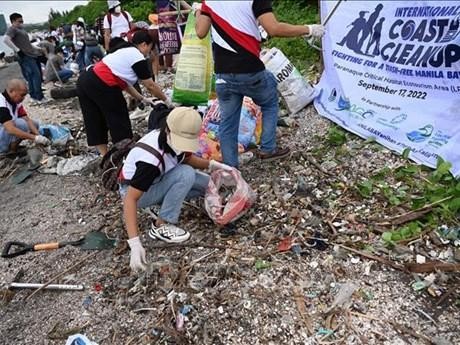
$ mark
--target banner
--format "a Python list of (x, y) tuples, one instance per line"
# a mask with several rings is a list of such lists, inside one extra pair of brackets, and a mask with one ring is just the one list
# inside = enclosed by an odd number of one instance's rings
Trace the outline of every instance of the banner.
[[(326, 27), (326, 34), (323, 39), (324, 73), (318, 86), (320, 94), (315, 101), (315, 107), (319, 113), (359, 136), (366, 138), (373, 137), (381, 144), (400, 153), (406, 149), (410, 150), (409, 158), (435, 168), (438, 156), (453, 164), (452, 173), (456, 176), (460, 176), (460, 1), (342, 1)], [(323, 21), (338, 2), (321, 0), (321, 12)]]
[(157, 11), (159, 14), (159, 31), (159, 39), (160, 43), (159, 45), (160, 55), (179, 54), (181, 45), (181, 41), (180, 34), (177, 23), (177, 14), (171, 15), (161, 15), (162, 12), (170, 12), (175, 10), (170, 7), (170, 0), (156, 0)]

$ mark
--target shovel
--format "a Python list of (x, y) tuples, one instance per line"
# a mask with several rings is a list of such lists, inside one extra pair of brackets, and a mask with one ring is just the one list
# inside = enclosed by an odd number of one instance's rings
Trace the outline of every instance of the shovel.
[(55, 242), (32, 244), (27, 244), (22, 242), (14, 241), (7, 242), (4, 247), (1, 256), (5, 258), (11, 258), (25, 254), (28, 252), (37, 251), (58, 249), (68, 245), (77, 246), (84, 250), (92, 250), (109, 249), (114, 248), (116, 244), (115, 240), (108, 239), (106, 235), (100, 232), (89, 232), (86, 236), (76, 241)]

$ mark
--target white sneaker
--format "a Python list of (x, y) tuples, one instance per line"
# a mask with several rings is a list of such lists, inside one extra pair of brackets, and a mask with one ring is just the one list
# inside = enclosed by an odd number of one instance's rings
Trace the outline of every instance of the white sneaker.
[(180, 243), (185, 241), (190, 238), (190, 233), (172, 224), (164, 224), (158, 227), (156, 227), (152, 222), (152, 226), (149, 232), (149, 236), (153, 239), (157, 239), (169, 243)]
[(160, 212), (160, 206), (158, 205), (153, 205), (153, 206), (141, 209), (142, 212), (150, 216), (153, 220), (157, 220), (159, 216), (158, 216)]

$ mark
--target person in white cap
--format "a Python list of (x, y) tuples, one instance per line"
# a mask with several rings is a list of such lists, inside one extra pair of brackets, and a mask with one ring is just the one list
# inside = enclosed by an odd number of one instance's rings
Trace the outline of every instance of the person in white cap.
[[(178, 221), (184, 200), (204, 196), (209, 180), (209, 175), (194, 169), (209, 169), (213, 171), (218, 169), (231, 170), (231, 167), (213, 160), (209, 161), (194, 155), (198, 148), (198, 136), (202, 121), (198, 112), (191, 108), (179, 107), (171, 111), (162, 128), (152, 131), (143, 137), (129, 153), (123, 166), (119, 177), (120, 187), (119, 191), (124, 203), (124, 219), (129, 238), (128, 243), (131, 249), (130, 266), (134, 271), (146, 269), (145, 251), (141, 243), (138, 232), (137, 215), (137, 208), (145, 208), (154, 219), (148, 234), (150, 238), (164, 241), (168, 243), (179, 243), (189, 239), (191, 233), (175, 225)], [(159, 212), (154, 212), (150, 207), (154, 205), (161, 205)]]
[(121, 9), (121, 5), (120, 1), (116, 0), (107, 0), (108, 8), (108, 12), (104, 19), (103, 23), (104, 33), (104, 40), (105, 50), (108, 51), (109, 49), (109, 43), (112, 38), (119, 37), (124, 38), (129, 31), (134, 28), (132, 16), (128, 12)]

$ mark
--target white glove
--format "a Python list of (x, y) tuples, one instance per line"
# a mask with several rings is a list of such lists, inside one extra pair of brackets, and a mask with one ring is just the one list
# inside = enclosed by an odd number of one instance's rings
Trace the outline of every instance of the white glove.
[(198, 12), (198, 10), (201, 11), (202, 4), (201, 3), (197, 3), (195, 1), (192, 5), (192, 12), (194, 16), (197, 10)]
[(152, 98), (143, 97), (143, 100), (142, 98), (141, 103), (147, 106), (153, 106), (155, 104), (155, 100)]
[(127, 241), (131, 249), (130, 262), (130, 266), (132, 270), (136, 272), (139, 271), (144, 271), (146, 268), (147, 261), (146, 260), (146, 255), (145, 250), (142, 245), (140, 241), (139, 237), (136, 237), (132, 238)]
[(45, 137), (41, 135), (36, 135), (34, 139), (34, 141), (36, 144), (45, 145), (45, 146), (50, 144), (51, 143), (50, 140)]
[(211, 171), (215, 171), (216, 170), (221, 169), (225, 171), (232, 171), (234, 168), (228, 165), (219, 162), (214, 160), (210, 160), (209, 164), (209, 168)]
[(167, 99), (163, 101), (166, 105), (168, 108), (174, 108), (174, 106), (170, 99), (169, 98), (165, 98)]
[(324, 35), (325, 31), (325, 29), (323, 25), (319, 24), (314, 24), (310, 25), (305, 25), (307, 26), (309, 30), (309, 34), (305, 35), (305, 37), (309, 37), (320, 38)]

